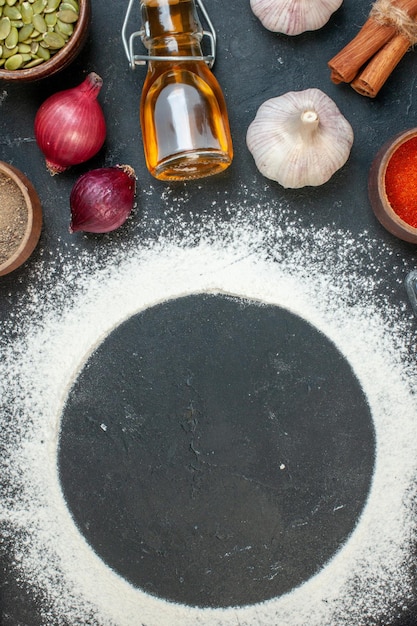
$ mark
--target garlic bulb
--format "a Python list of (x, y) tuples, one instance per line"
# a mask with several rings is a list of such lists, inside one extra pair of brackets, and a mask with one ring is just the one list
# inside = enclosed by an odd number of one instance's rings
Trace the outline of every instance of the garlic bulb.
[(274, 32), (279, 32), (288, 35), (297, 35), (306, 31), (310, 31), (319, 29), (327, 23), (331, 16), (341, 5), (344, 0), (250, 0), (251, 7), (253, 12), (259, 19), (265, 28)]
[(246, 139), (247, 145), (259, 170), (264, 176), (277, 182), (287, 188), (298, 188), (306, 186), (317, 186), (327, 182), (336, 171), (343, 166), (349, 157), (354, 138), (352, 128), (333, 101), (319, 89), (312, 88), (298, 92), (289, 92), (281, 96), (266, 101), (260, 106), (254, 119), (248, 129)]

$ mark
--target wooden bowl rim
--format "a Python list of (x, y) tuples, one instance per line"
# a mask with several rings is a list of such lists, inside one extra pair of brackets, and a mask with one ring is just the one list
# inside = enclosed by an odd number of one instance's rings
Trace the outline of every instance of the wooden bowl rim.
[(20, 190), (23, 196), (27, 207), (28, 213), (27, 223), (25, 232), (19, 245), (12, 255), (6, 261), (0, 265), (0, 276), (7, 274), (16, 269), (27, 260), (35, 248), (39, 240), (42, 226), (42, 209), (39, 197), (31, 182), (28, 179), (21, 171), (6, 162), (0, 161), (0, 172), (12, 180)]
[(14, 70), (6, 70), (0, 67), (0, 79), (19, 82), (29, 81), (33, 81), (48, 77), (67, 66), (76, 55), (84, 43), (88, 35), (88, 30), (91, 14), (91, 0), (79, 0), (79, 16), (73, 33), (68, 40), (67, 43), (48, 60), (33, 68)]

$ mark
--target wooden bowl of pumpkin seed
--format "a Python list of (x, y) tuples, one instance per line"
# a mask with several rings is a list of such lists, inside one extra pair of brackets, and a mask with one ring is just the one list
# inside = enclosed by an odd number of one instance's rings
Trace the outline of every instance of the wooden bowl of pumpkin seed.
[(87, 39), (91, 17), (91, 0), (0, 0), (0, 79), (11, 81), (35, 81), (49, 76), (68, 66), (78, 54)]

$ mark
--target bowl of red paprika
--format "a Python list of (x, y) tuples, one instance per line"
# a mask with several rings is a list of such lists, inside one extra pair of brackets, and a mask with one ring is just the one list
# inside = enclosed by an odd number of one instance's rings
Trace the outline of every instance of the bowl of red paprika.
[(385, 143), (377, 153), (371, 165), (368, 181), (368, 190), (371, 206), (378, 220), (393, 235), (405, 241), (412, 243), (417, 243), (417, 128), (412, 128), (396, 135)]

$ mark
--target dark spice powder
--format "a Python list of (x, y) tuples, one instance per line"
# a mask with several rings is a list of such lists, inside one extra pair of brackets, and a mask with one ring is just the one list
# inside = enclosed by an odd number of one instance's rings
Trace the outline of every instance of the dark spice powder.
[(20, 189), (14, 181), (4, 174), (0, 173), (0, 264), (4, 263), (16, 251), (24, 236), (26, 229), (28, 216), (28, 212), (24, 197)]
[(394, 153), (390, 159), (386, 170), (385, 179), (385, 185), (387, 197), (394, 212), (404, 221), (413, 227), (417, 228), (417, 137), (413, 137), (401, 145)]

